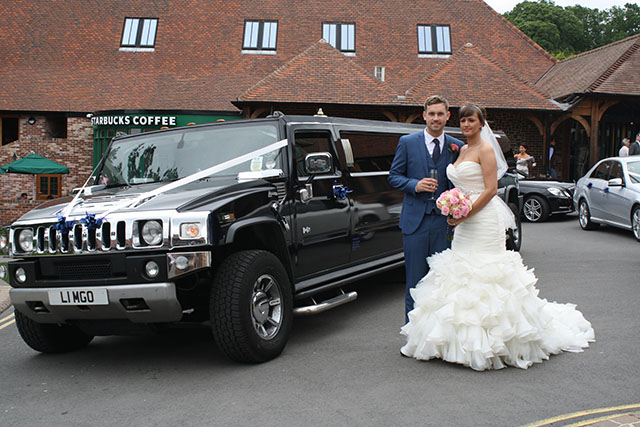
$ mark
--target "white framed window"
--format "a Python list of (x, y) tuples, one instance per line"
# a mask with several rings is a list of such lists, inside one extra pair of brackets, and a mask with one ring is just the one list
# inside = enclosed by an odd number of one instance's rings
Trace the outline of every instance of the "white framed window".
[(153, 48), (155, 44), (157, 26), (158, 22), (158, 18), (125, 18), (121, 42), (121, 47), (142, 48)]
[(278, 21), (251, 21), (247, 20), (245, 22), (243, 46), (243, 50), (271, 50), (275, 51), (277, 47), (277, 35)]
[(323, 39), (324, 39), (335, 48), (343, 52), (355, 52), (355, 23), (325, 23), (322, 24), (322, 29)]
[(450, 26), (426, 25), (418, 25), (417, 29), (418, 41), (418, 54), (451, 54)]
[(383, 66), (375, 66), (374, 71), (374, 76), (381, 81), (385, 81), (385, 67)]

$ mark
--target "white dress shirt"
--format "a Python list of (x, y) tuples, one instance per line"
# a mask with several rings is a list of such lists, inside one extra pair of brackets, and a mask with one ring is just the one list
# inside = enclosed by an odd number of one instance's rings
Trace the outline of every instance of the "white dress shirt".
[(440, 152), (442, 156), (444, 146), (445, 134), (443, 133), (438, 137), (437, 138), (430, 135), (425, 129), (424, 131), (426, 147), (428, 151), (430, 156), (432, 156), (435, 145), (433, 142), (434, 139), (438, 139), (440, 148)]

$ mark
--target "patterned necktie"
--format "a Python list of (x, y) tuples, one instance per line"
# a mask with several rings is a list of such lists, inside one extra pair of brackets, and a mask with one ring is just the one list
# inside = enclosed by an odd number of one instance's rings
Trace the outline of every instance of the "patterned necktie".
[(433, 158), (434, 163), (437, 163), (439, 159), (440, 155), (440, 145), (438, 139), (434, 139), (433, 142), (435, 144), (432, 155), (432, 160)]

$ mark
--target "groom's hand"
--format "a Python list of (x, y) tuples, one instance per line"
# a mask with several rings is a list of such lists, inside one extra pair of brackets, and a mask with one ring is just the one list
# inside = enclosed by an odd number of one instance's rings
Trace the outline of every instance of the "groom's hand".
[(433, 192), (437, 190), (437, 180), (436, 180), (432, 178), (424, 178), (419, 181), (418, 182), (416, 186), (416, 192)]

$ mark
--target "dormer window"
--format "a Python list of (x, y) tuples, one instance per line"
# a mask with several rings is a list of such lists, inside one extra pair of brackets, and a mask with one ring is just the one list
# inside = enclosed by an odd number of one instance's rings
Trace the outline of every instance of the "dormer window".
[(158, 18), (125, 18), (121, 42), (121, 47), (126, 48), (153, 48), (155, 45), (156, 31), (158, 22)]
[(355, 23), (323, 23), (323, 39), (325, 40), (335, 48), (346, 53), (355, 53)]
[(451, 54), (450, 30), (450, 26), (426, 25), (418, 25), (418, 54)]
[[(243, 46), (243, 51), (271, 51), (267, 53), (275, 53), (277, 45), (277, 35), (278, 21), (245, 21), (244, 37)], [(249, 53), (258, 53), (256, 52), (246, 52)]]

